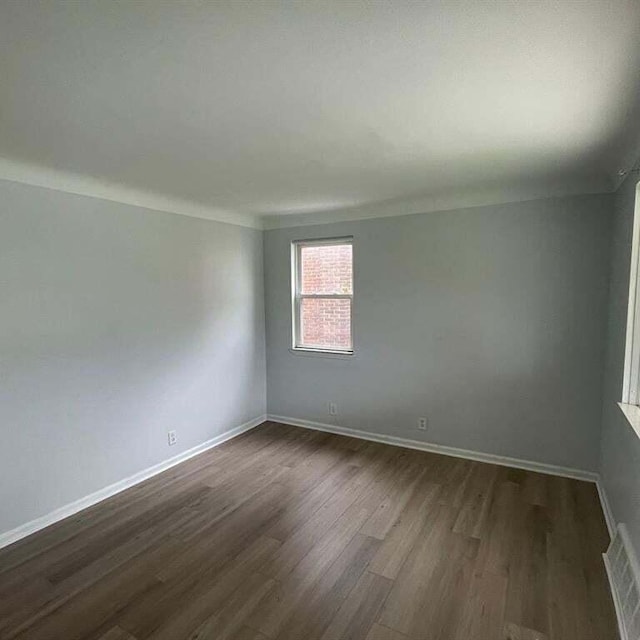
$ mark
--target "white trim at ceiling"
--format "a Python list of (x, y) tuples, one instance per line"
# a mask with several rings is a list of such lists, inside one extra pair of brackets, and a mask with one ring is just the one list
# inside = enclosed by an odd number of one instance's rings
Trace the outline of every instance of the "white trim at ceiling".
[(258, 229), (274, 229), (438, 212), (576, 195), (611, 193), (611, 183), (607, 178), (583, 180), (552, 184), (541, 184), (534, 187), (509, 187), (471, 190), (443, 195), (407, 198), (305, 213), (277, 213), (260, 215), (220, 208), (105, 181), (89, 176), (54, 169), (0, 157), (0, 179), (134, 206), (152, 210), (177, 214)]
[(178, 198), (158, 194), (104, 181), (91, 177), (20, 162), (0, 157), (0, 179), (80, 195), (121, 203), (152, 210), (171, 213), (253, 228), (262, 229), (262, 221), (258, 216), (212, 207)]
[(552, 185), (541, 185), (534, 187), (519, 187), (470, 190), (466, 192), (380, 202), (351, 207), (313, 212), (265, 215), (263, 217), (265, 230), (341, 222), (427, 213), (443, 212), (461, 209), (580, 195), (610, 193), (612, 185), (609, 179), (604, 176), (600, 179), (592, 179)]
[(625, 163), (621, 163), (621, 172), (619, 171), (613, 175), (612, 180), (613, 187), (612, 191), (616, 192), (630, 176), (636, 176), (633, 178), (637, 182), (640, 171), (640, 156), (635, 155)]

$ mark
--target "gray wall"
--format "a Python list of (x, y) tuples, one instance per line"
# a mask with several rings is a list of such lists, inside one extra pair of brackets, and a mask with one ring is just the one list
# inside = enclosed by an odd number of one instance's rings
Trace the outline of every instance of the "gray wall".
[[(329, 423), (327, 402), (339, 404), (338, 425), (589, 470), (598, 468), (612, 196), (588, 196), (411, 216), (268, 231), (264, 234), (268, 362), (269, 413)], [(0, 432), (0, 534), (156, 463), (264, 413), (266, 406), (262, 232), (0, 181)], [(355, 236), (355, 358), (331, 359), (290, 354), (289, 242), (293, 239), (347, 235)], [(632, 213), (632, 189), (628, 186), (617, 196), (601, 468), (616, 517), (640, 533), (640, 446), (615, 404), (620, 395)], [(415, 429), (416, 417), (426, 415), (431, 423), (426, 435)], [(167, 447), (166, 431), (177, 429), (179, 445)]]
[[(265, 233), (268, 411), (272, 414), (328, 423), (328, 401), (338, 403), (338, 425), (480, 451), (588, 470), (598, 469), (612, 196), (584, 196), (391, 218), (273, 230)], [(355, 356), (349, 360), (297, 355), (290, 352), (290, 240), (354, 235), (355, 285)], [(428, 433), (415, 429), (417, 416), (429, 417)]]
[[(0, 181), (0, 534), (194, 446), (266, 412), (262, 233), (256, 230), (137, 208), (111, 202)], [(167, 430), (176, 428), (179, 440), (176, 446), (167, 445)]]
[(601, 472), (603, 483), (616, 521), (627, 523), (636, 551), (640, 557), (640, 440), (630, 426), (617, 404), (621, 400), (623, 379), (627, 313), (635, 192), (638, 174), (626, 180), (616, 195), (614, 224), (612, 242), (612, 256), (606, 374), (604, 389)]

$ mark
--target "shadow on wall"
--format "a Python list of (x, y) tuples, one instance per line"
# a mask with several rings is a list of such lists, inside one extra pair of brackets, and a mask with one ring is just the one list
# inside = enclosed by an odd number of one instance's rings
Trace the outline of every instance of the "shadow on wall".
[[(1, 422), (13, 425), (4, 437), (0, 460), (3, 471), (2, 504), (15, 505), (0, 515), (0, 531), (7, 530), (179, 453), (265, 412), (262, 240), (260, 231), (168, 214), (140, 210), (129, 206), (18, 185), (1, 185), (3, 230), (0, 240), (0, 264), (3, 312), (0, 316), (0, 349), (2, 353)], [(166, 439), (168, 430), (178, 431), (178, 444), (169, 450)]]

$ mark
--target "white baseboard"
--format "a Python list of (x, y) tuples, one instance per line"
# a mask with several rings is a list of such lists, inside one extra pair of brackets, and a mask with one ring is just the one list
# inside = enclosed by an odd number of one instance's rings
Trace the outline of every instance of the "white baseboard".
[[(377, 442), (489, 463), (591, 482), (595, 483), (610, 539), (613, 540), (619, 528), (625, 531), (624, 525), (617, 526), (604, 486), (599, 475), (593, 472), (537, 462), (457, 448), (354, 429), (285, 416), (268, 415), (268, 420), (294, 426), (327, 432)], [(622, 617), (623, 607), (616, 589), (614, 576), (607, 554), (602, 554), (613, 597), (622, 640), (628, 639)], [(636, 575), (640, 576), (637, 561), (634, 566)]]
[(599, 479), (599, 474), (593, 472), (548, 464), (458, 448), (382, 434), (290, 417), (273, 415), (268, 415), (268, 420), (285, 424), (378, 442), (445, 455), (516, 468), (597, 483)]
[(610, 538), (611, 540), (615, 536), (617, 528), (616, 522), (601, 478), (598, 478), (596, 483), (599, 497), (602, 509), (604, 515)]
[(266, 415), (262, 415), (237, 427), (231, 429), (203, 443), (117, 482), (57, 509), (47, 514), (11, 530), (0, 534), (0, 548), (7, 546), (27, 536), (40, 530), (127, 489), (141, 482), (239, 435), (254, 428), (262, 423), (267, 419)]
[(607, 495), (598, 473), (571, 468), (485, 453), (375, 433), (285, 416), (267, 415), (268, 420), (285, 424), (342, 435), (419, 450), (505, 466), (557, 476), (592, 482), (596, 485), (601, 506), (610, 538), (614, 537), (617, 526)]
[(617, 528), (607, 496), (598, 474), (591, 472), (452, 447), (359, 430), (301, 419), (274, 415), (262, 415), (184, 452), (111, 485), (11, 530), (0, 534), (0, 549), (97, 503), (218, 445), (260, 425), (266, 420), (377, 442), (495, 464), (588, 481), (596, 483), (601, 504), (611, 538)]

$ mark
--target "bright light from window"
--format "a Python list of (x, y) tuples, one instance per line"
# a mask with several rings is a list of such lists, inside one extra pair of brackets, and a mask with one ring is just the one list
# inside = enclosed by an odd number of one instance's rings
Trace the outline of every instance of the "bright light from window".
[(345, 353), (351, 353), (353, 349), (352, 326), (353, 286), (353, 271), (352, 238), (335, 240), (306, 241), (293, 243), (292, 258), (293, 290), (293, 324), (294, 348)]

